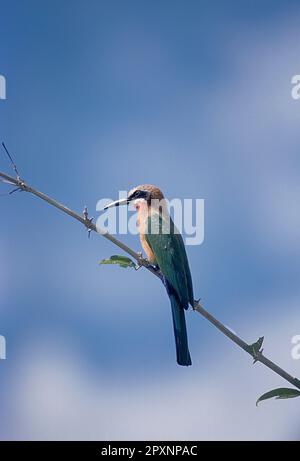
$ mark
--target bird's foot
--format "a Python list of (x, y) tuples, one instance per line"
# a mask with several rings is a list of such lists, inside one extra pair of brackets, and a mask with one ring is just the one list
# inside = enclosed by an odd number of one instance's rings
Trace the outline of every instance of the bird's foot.
[(141, 267), (145, 267), (149, 268), (155, 272), (160, 272), (159, 266), (156, 264), (152, 264), (148, 259), (143, 257), (142, 252), (138, 252), (137, 254), (138, 256), (137, 260), (137, 264), (135, 268), (137, 270), (141, 268)]
[(148, 267), (150, 263), (149, 262), (146, 258), (143, 258), (142, 252), (138, 252), (137, 254), (138, 254), (136, 270), (140, 269), (142, 266), (147, 267)]

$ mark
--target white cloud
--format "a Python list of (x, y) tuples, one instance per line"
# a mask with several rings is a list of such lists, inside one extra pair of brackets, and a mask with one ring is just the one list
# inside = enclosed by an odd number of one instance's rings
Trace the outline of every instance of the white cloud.
[[(160, 373), (142, 380), (121, 372), (116, 376), (89, 372), (78, 360), (63, 341), (53, 340), (34, 342), (24, 353), (22, 362), (14, 376), (15, 386), (11, 395), (15, 423), (14, 438), (37, 439), (132, 440), (136, 439), (181, 440), (243, 440), (296, 439), (299, 422), (299, 400), (267, 402), (256, 408), (255, 400), (261, 393), (283, 384), (281, 379), (261, 365), (252, 366), (247, 356), (233, 346), (229, 352), (217, 354), (212, 347), (209, 352), (214, 363), (205, 363), (198, 369), (194, 366), (188, 369), (180, 368), (170, 374)], [(272, 351), (273, 357), (290, 369), (299, 370), (299, 363), (290, 358), (290, 340), (293, 333), (290, 325), (297, 325), (297, 315), (287, 315), (284, 321), (279, 317), (268, 323), (267, 317), (262, 321), (264, 331), (267, 335), (266, 348)], [(285, 305), (295, 308), (299, 300), (284, 300)], [(252, 322), (250, 333), (255, 335), (261, 326)], [(246, 321), (243, 329), (249, 332), (249, 325)], [(268, 300), (271, 305), (281, 302)], [(246, 312), (250, 312), (251, 306), (247, 306)]]
[(241, 32), (240, 47), (233, 43), (227, 49), (228, 59), (234, 72), (232, 77), (219, 86), (212, 95), (209, 114), (211, 122), (215, 127), (219, 142), (226, 150), (225, 158), (226, 170), (245, 206), (250, 228), (263, 247), (275, 252), (300, 251), (299, 237), (300, 227), (300, 215), (298, 211), (299, 183), (299, 137), (300, 103), (291, 98), (291, 77), (299, 71), (299, 62), (296, 44), (300, 40), (299, 29), (290, 15), (275, 27), (273, 22), (269, 28), (265, 24), (263, 30), (258, 29), (255, 35), (247, 30)]

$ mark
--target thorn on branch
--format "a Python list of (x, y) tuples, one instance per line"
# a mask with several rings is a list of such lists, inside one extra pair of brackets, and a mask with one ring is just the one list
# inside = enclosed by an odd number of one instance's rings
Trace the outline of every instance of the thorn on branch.
[(260, 337), (256, 342), (252, 344), (247, 347), (247, 353), (248, 351), (251, 356), (252, 354), (253, 360), (254, 358), (253, 363), (254, 364), (259, 361), (259, 355), (261, 355), (262, 354), (264, 349), (262, 347), (264, 339), (264, 337)]
[(17, 183), (13, 183), (9, 181), (5, 180), (1, 180), (1, 182), (11, 185), (15, 185), (17, 184), (19, 186), (7, 193), (1, 194), (0, 195), (1, 196), (9, 196), (18, 191), (25, 191), (27, 186), (26, 185), (20, 178), (17, 178)]
[(92, 231), (91, 227), (90, 227), (94, 218), (94, 217), (89, 218), (88, 209), (86, 205), (83, 210), (83, 213), (86, 229), (88, 233), (88, 238), (90, 238), (91, 232)]
[(19, 191), (23, 191), (27, 190), (27, 187), (25, 183), (21, 178), (17, 167), (16, 164), (13, 159), (4, 142), (2, 142), (2, 146), (4, 149), (8, 157), (13, 169), (16, 174), (16, 183), (14, 183), (10, 181), (5, 179), (1, 179), (2, 182), (12, 185), (17, 185), (18, 187), (14, 189), (7, 194), (2, 194), (5, 195), (11, 195), (15, 192)]
[(14, 189), (9, 192), (8, 195), (12, 195), (14, 193), (18, 191), (22, 191), (23, 189), (20, 187), (18, 187)]
[(1, 178), (0, 181), (3, 183), (11, 185), (15, 185), (16, 184), (8, 180)]
[(9, 159), (13, 169), (15, 171), (17, 178), (17, 180), (20, 180), (20, 175), (18, 171), (17, 167), (13, 159), (6, 146), (4, 142), (2, 142), (2, 145)]
[(193, 309), (193, 310), (197, 310), (197, 307), (200, 307), (198, 306), (202, 307), (200, 303), (201, 299), (201, 298), (194, 300)]
[[(23, 189), (19, 187), (16, 188), (7, 193), (0, 194), (0, 196), (9, 196), (18, 191), (22, 191)], [(9, 183), (12, 184), (13, 186), (13, 183)]]

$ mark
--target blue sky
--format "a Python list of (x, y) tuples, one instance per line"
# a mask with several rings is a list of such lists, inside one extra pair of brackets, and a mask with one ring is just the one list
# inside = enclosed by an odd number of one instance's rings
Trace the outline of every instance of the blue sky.
[[(118, 192), (141, 183), (157, 183), (169, 198), (205, 198), (205, 242), (200, 246), (187, 249), (193, 275), (195, 295), (202, 298), (206, 308), (250, 342), (265, 334), (265, 351), (291, 372), (300, 376), (300, 362), (291, 359), (291, 337), (300, 333), (299, 316), (299, 133), (300, 103), (291, 99), (291, 77), (300, 73), (298, 51), (299, 35), (297, 2), (184, 1), (24, 1), (0, 1), (0, 71), (7, 79), (7, 101), (0, 101), (0, 135), (14, 155), (23, 176), (33, 185), (80, 212), (87, 204), (93, 216), (98, 199), (118, 196)], [(253, 369), (248, 358), (193, 312), (187, 318), (193, 367), (187, 369), (176, 366), (169, 302), (158, 281), (144, 270), (134, 271), (98, 266), (98, 260), (118, 252), (110, 243), (95, 235), (89, 240), (81, 226), (38, 200), (23, 193), (0, 198), (0, 331), (7, 339), (7, 360), (0, 362), (1, 383), (0, 404), (4, 422), (0, 423), (1, 439), (28, 438), (168, 439), (299, 438), (298, 401), (269, 403), (257, 410), (254, 403), (257, 396), (269, 389), (285, 383), (258, 365)], [(121, 236), (124, 241), (139, 251), (140, 244), (135, 236)], [(10, 169), (4, 154), (0, 160), (1, 171)]]

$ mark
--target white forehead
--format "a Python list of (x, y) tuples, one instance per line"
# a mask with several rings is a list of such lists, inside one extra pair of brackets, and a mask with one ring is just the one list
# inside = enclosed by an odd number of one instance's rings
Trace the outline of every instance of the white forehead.
[(128, 197), (134, 193), (136, 189), (136, 188), (129, 190), (128, 195)]
[(128, 192), (128, 196), (131, 196), (134, 192), (138, 190), (138, 187), (136, 187), (132, 189)]

